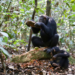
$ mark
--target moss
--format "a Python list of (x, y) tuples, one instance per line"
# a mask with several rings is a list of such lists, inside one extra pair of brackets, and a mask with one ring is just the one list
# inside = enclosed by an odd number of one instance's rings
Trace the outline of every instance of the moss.
[(16, 64), (16, 60), (18, 63), (20, 58), (19, 56), (15, 56), (14, 59), (13, 57), (11, 61), (14, 61)]
[(12, 62), (19, 63), (28, 62), (34, 59), (50, 59), (51, 57), (52, 56), (43, 51), (45, 48), (40, 48), (37, 50), (34, 49), (33, 51), (30, 51), (26, 53), (24, 53), (20, 55), (18, 55), (12, 58)]

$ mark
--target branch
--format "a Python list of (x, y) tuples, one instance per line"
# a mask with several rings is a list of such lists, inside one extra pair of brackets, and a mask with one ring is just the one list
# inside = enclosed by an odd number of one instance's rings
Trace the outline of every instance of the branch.
[[(28, 51), (30, 50), (30, 46), (32, 33), (32, 29), (31, 28), (30, 33), (28, 46), (27, 52)], [(32, 20), (34, 20), (35, 12), (37, 11), (35, 11), (37, 7), (37, 0), (35, 0), (35, 6), (32, 16)]]

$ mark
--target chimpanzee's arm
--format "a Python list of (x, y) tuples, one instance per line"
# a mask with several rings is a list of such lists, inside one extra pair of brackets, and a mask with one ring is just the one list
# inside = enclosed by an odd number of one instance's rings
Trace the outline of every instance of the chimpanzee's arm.
[(50, 27), (46, 25), (43, 23), (41, 23), (41, 29), (48, 35), (53, 36), (53, 32), (52, 27)]
[(42, 22), (38, 22), (34, 25), (37, 27), (40, 26), (42, 30), (43, 30), (45, 34), (49, 35), (51, 38), (53, 35), (53, 31), (52, 27), (50, 27), (46, 25)]
[(51, 53), (56, 54), (60, 52), (61, 50), (60, 51), (59, 47), (54, 47), (52, 48), (48, 48), (43, 51), (47, 51), (45, 52), (50, 53), (53, 52)]
[(57, 33), (57, 27), (56, 23), (54, 19), (50, 17), (47, 22), (46, 25), (43, 23), (41, 25), (42, 31), (43, 29), (45, 33), (50, 34), (50, 37), (52, 34), (52, 36)]
[(59, 47), (54, 47), (50, 50), (52, 50), (52, 52), (59, 53), (60, 51)]
[(71, 55), (65, 51), (63, 53), (59, 53), (54, 55), (53, 58), (62, 57), (63, 57), (67, 58)]
[(31, 26), (33, 33), (37, 34), (40, 30), (40, 28), (32, 27)]

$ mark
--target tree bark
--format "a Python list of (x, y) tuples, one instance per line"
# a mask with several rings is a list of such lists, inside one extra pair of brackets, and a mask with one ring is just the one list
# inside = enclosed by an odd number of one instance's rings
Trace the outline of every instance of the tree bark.
[(47, 0), (46, 11), (46, 15), (51, 17), (51, 0)]
[(13, 56), (11, 61), (17, 63), (21, 63), (30, 62), (28, 61), (39, 59), (37, 60), (42, 59), (50, 59), (51, 57), (51, 55), (46, 53), (45, 51), (44, 53), (44, 49), (46, 49), (45, 46), (44, 48), (40, 48), (31, 50), (28, 52), (24, 53), (20, 55), (17, 55)]

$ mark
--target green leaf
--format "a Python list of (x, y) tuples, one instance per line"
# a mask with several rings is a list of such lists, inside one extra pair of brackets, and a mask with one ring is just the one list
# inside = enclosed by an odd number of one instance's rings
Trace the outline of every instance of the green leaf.
[(0, 13), (2, 11), (2, 7), (0, 5)]
[(73, 5), (72, 6), (72, 10), (75, 10), (75, 4)]
[(65, 17), (67, 17), (67, 14), (65, 14)]
[(71, 16), (71, 17), (75, 17), (75, 14), (74, 14), (72, 15)]
[(22, 1), (20, 0), (19, 2), (21, 5)]
[(70, 9), (70, 6), (68, 2), (66, 4)]
[(32, 2), (35, 4), (35, 1), (33, 0)]
[(64, 2), (68, 2), (68, 0), (64, 0)]
[(11, 22), (10, 21), (6, 21), (3, 23), (7, 24)]
[(4, 36), (8, 37), (8, 34), (4, 32), (0, 32), (1, 35)]
[(71, 3), (74, 3), (75, 1), (75, 0), (71, 0)]
[(60, 26), (60, 23), (57, 23), (57, 26)]
[(68, 47), (67, 52), (69, 52), (69, 48)]
[(2, 47), (0, 47), (1, 51), (8, 56), (11, 57), (11, 55)]
[(18, 40), (16, 40), (13, 44), (15, 45), (16, 44), (20, 41)]
[(24, 12), (24, 9), (20, 9), (20, 12)]
[(71, 1), (75, 1), (75, 0), (71, 0)]
[(3, 41), (6, 42), (8, 42), (8, 37), (3, 37)]

